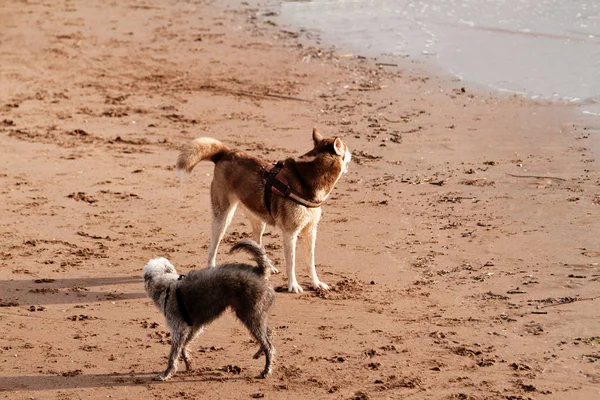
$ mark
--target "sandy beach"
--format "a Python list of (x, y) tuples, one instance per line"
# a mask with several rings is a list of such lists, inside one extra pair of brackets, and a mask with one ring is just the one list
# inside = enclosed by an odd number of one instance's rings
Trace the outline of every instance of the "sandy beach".
[[(225, 6), (209, 2), (124, 0), (110, 1), (61, 0), (53, 2), (7, 0), (0, 12), (0, 397), (7, 399), (250, 399), (594, 399), (600, 397), (600, 210), (599, 125), (582, 118), (570, 107), (484, 91), (442, 76), (411, 60), (378, 60), (316, 47), (303, 34), (274, 25), (250, 3)], [(303, 294), (278, 293), (270, 320), (277, 357), (274, 375), (265, 380), (255, 379), (265, 362), (251, 359), (257, 346), (230, 312), (211, 325), (193, 345), (194, 371), (182, 371), (169, 382), (151, 381), (166, 365), (170, 339), (163, 317), (143, 291), (142, 268), (151, 257), (168, 257), (181, 273), (205, 266), (210, 235), (209, 186), (214, 165), (202, 162), (183, 185), (176, 179), (174, 165), (181, 144), (204, 135), (272, 161), (309, 151), (313, 126), (326, 136), (342, 136), (352, 151), (353, 162), (324, 205), (315, 255), (320, 278), (333, 288), (329, 293), (313, 292), (301, 257), (297, 270)], [(245, 259), (225, 254), (232, 244), (252, 231), (248, 220), (238, 211), (223, 243), (217, 262)], [(264, 247), (279, 269), (284, 271), (281, 232), (268, 227)], [(286, 287), (285, 272), (269, 278), (275, 288)]]

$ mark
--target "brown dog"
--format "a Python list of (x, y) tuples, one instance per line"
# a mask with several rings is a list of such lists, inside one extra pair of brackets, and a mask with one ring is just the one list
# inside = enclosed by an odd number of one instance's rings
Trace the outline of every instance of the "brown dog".
[(208, 266), (215, 266), (217, 249), (238, 205), (245, 210), (250, 219), (253, 230), (253, 240), (262, 245), (262, 235), (267, 224), (276, 226), (282, 230), (288, 285), (288, 292), (303, 292), (295, 277), (295, 252), (298, 235), (302, 238), (308, 259), (310, 276), (313, 288), (327, 290), (329, 286), (318, 279), (315, 267), (314, 254), (317, 226), (321, 216), (320, 206), (326, 199), (343, 173), (347, 171), (351, 156), (347, 146), (339, 137), (325, 139), (313, 128), (314, 149), (301, 156), (280, 161), (274, 168), (266, 161), (238, 150), (230, 149), (219, 141), (211, 138), (199, 138), (184, 146), (177, 160), (177, 172), (182, 182), (200, 161), (209, 160), (215, 163), (214, 176), (211, 186), (212, 222), (212, 238), (208, 254)]

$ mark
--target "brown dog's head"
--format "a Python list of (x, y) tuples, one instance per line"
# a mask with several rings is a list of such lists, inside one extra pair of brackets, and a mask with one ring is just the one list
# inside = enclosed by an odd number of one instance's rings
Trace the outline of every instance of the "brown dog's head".
[(348, 172), (348, 166), (351, 160), (351, 154), (347, 146), (340, 137), (325, 138), (320, 134), (316, 128), (313, 128), (313, 132), (312, 137), (313, 137), (314, 147), (310, 153), (328, 155), (334, 156), (334, 164), (340, 164), (342, 174)]

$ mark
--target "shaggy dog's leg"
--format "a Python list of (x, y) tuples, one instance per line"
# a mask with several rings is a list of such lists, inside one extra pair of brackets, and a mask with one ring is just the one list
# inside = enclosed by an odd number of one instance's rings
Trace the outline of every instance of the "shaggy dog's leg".
[(192, 327), (189, 331), (188, 335), (184, 342), (182, 350), (182, 358), (186, 366), (186, 371), (192, 371), (192, 360), (190, 355), (188, 349), (189, 344), (193, 341), (198, 334), (202, 332), (202, 327)]
[[(256, 339), (261, 342), (261, 346), (263, 347), (266, 358), (265, 362), (265, 366), (264, 370), (260, 373), (260, 378), (265, 378), (272, 373), (272, 366), (275, 355), (275, 350), (270, 341), (267, 335), (264, 333)], [(262, 328), (257, 328), (257, 330), (262, 332)]]
[[(262, 346), (259, 349), (253, 356), (254, 359), (258, 359), (263, 353), (264, 355), (264, 350)], [(270, 328), (267, 328), (267, 334), (270, 341), (272, 337), (272, 332)]]
[(168, 365), (166, 370), (161, 374), (153, 379), (156, 380), (165, 381), (169, 379), (177, 372), (178, 362), (182, 352), (185, 343), (185, 339), (190, 335), (191, 328), (187, 327), (180, 330), (172, 330), (172, 335), (171, 339), (172, 343), (171, 350), (169, 356)]
[(271, 343), (268, 332), (266, 314), (254, 313), (248, 314), (239, 312), (235, 312), (238, 317), (248, 329), (252, 335), (259, 344), (261, 348), (257, 353), (260, 357), (260, 353), (264, 351), (266, 358), (265, 367), (259, 376), (261, 378), (266, 378), (272, 371), (272, 365), (275, 354), (275, 351)]
[(253, 359), (258, 359), (264, 352), (263, 348), (261, 346), (258, 351), (253, 355)]

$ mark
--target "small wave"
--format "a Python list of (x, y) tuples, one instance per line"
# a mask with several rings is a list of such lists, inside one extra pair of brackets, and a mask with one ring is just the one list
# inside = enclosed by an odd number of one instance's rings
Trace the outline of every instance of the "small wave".
[(583, 110), (582, 113), (587, 115), (600, 116), (600, 112), (594, 112), (586, 110)]

